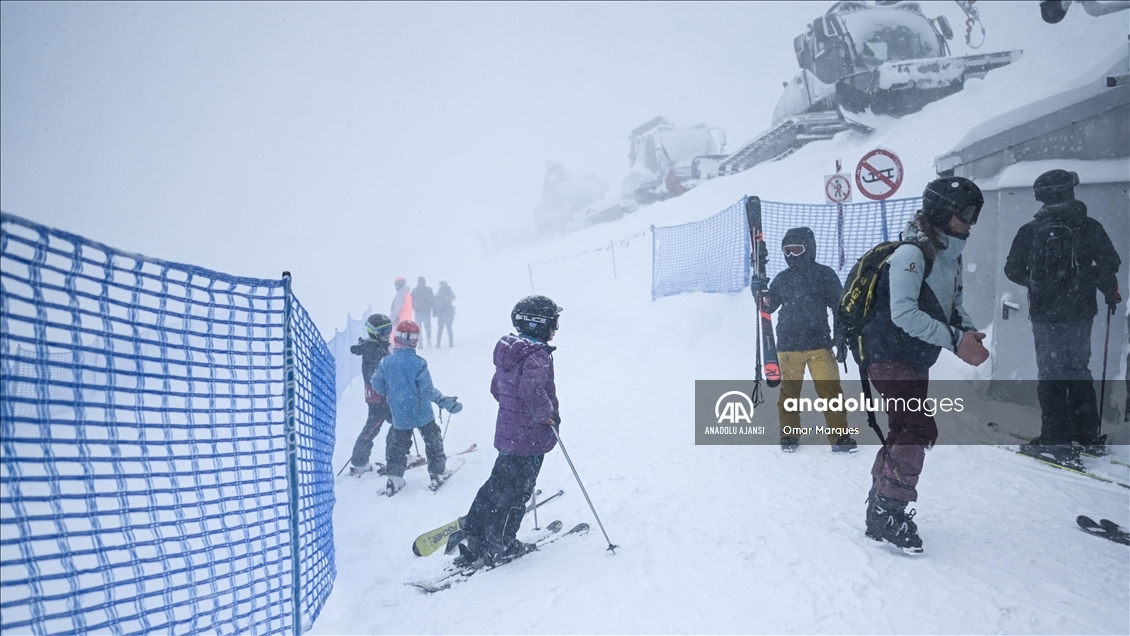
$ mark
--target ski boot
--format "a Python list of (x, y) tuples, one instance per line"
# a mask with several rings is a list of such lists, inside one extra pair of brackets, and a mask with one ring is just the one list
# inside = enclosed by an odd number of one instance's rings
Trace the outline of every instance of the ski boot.
[(794, 453), (799, 445), (799, 441), (797, 438), (789, 437), (780, 437), (780, 444), (782, 452), (789, 453)]
[(858, 448), (857, 443), (851, 436), (846, 435), (841, 437), (832, 447), (832, 452), (837, 453), (845, 453), (843, 454), (857, 453), (859, 449)]
[(390, 476), (387, 481), (385, 490), (383, 494), (390, 497), (394, 495), (404, 487), (406, 482), (402, 477)]
[(359, 477), (366, 473), (374, 470), (374, 466), (370, 463), (363, 466), (359, 466), (351, 465), (350, 467), (349, 476), (354, 477)]
[(907, 502), (886, 497), (877, 493), (873, 487), (869, 494), (866, 518), (866, 536), (875, 541), (889, 543), (909, 554), (915, 555), (923, 552), (922, 541), (918, 534), (916, 525), (912, 520), (916, 513), (916, 510), (906, 511)]
[(485, 553), (486, 560), (492, 565), (500, 565), (518, 558), (530, 552), (537, 550), (536, 544), (519, 541), (515, 538), (510, 540), (508, 543), (489, 546)]
[(1079, 455), (1080, 449), (1069, 444), (1047, 444), (1041, 438), (1037, 437), (1026, 444), (1020, 445), (1019, 449), (1020, 453), (1048, 462), (1076, 470), (1085, 470)]
[(1077, 440), (1080, 452), (1090, 455), (1099, 457), (1109, 455), (1109, 450), (1106, 444), (1107, 437), (1106, 433), (1086, 441), (1081, 441)]

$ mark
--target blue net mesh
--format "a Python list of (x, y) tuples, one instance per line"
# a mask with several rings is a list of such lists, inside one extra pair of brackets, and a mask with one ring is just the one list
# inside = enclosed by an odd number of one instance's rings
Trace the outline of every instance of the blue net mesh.
[(738, 291), (748, 286), (750, 279), (750, 243), (743, 199), (725, 210), (701, 221), (674, 226), (653, 228), (652, 299), (674, 294), (693, 291), (722, 293)]
[[(293, 503), (289, 495), (284, 393), (285, 282), (242, 278), (123, 252), (4, 213), (0, 218), (0, 347), (2, 351), (2, 418), (0, 428), (0, 622), (7, 633), (110, 633), (289, 632), (295, 629), (293, 554), (299, 550), (302, 616), (311, 622), (324, 602), (334, 577), (331, 515), (333, 498), (330, 467), (335, 413), (332, 357), (302, 307), (295, 300), (290, 329), (295, 345), (299, 501)], [(296, 514), (303, 530), (295, 544), (291, 521)]]
[[(750, 281), (750, 243), (744, 198), (730, 208), (701, 221), (675, 226), (654, 228), (654, 235), (652, 298), (687, 292), (734, 292), (748, 288)], [(835, 204), (797, 204), (762, 201), (762, 219), (768, 255), (767, 274), (772, 278), (786, 266), (780, 246), (785, 233), (790, 228), (806, 226), (813, 230), (817, 244), (817, 261), (831, 267), (844, 281), (852, 266), (868, 249), (883, 241), (897, 239), (906, 224), (920, 207), (921, 197), (885, 201), (844, 204), (842, 215)]]

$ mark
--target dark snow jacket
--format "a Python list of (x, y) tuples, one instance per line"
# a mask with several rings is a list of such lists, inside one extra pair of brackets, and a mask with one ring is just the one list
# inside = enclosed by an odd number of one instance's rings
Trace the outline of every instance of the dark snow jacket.
[(413, 301), (413, 307), (416, 315), (423, 319), (427, 319), (431, 317), (435, 295), (432, 289), (421, 282), (416, 287), (412, 289), (411, 294)]
[(362, 356), (362, 375), (366, 387), (371, 388), (371, 378), (383, 358), (389, 354), (389, 342), (382, 341), (371, 338), (359, 338), (357, 344), (350, 347), (351, 354)]
[(556, 418), (559, 406), (556, 394), (552, 356), (553, 346), (513, 334), (502, 337), (496, 345), (493, 357), (496, 369), (491, 385), (491, 393), (499, 403), (494, 446), (501, 452), (515, 455), (526, 456), (545, 454), (554, 448), (557, 442), (549, 423)]
[(828, 309), (834, 317), (842, 292), (842, 286), (836, 273), (829, 267), (815, 262), (816, 244), (812, 230), (806, 227), (790, 229), (786, 234), (782, 245), (800, 244), (805, 246), (804, 253), (794, 258), (786, 258), (789, 266), (774, 278), (769, 289), (770, 313), (780, 308), (776, 329), (778, 351), (806, 351), (830, 348), (832, 341), (828, 323)]
[(436, 293), (433, 301), (432, 310), (436, 317), (450, 317), (454, 315), (455, 311), (453, 304), (455, 296), (450, 287), (444, 283), (441, 283), (439, 289)]
[(1003, 272), (1010, 281), (1028, 288), (1034, 241), (1037, 229), (1044, 221), (1061, 220), (1077, 231), (1076, 260), (1081, 271), (1082, 287), (1076, 290), (1066, 289), (1043, 291), (1029, 289), (1029, 315), (1032, 322), (1051, 323), (1090, 321), (1097, 313), (1096, 289), (1107, 297), (1112, 297), (1117, 285), (1117, 273), (1121, 265), (1121, 260), (1104, 228), (1100, 222), (1087, 216), (1086, 205), (1076, 199), (1061, 203), (1044, 205), (1036, 214), (1034, 219), (1020, 228), (1013, 240)]

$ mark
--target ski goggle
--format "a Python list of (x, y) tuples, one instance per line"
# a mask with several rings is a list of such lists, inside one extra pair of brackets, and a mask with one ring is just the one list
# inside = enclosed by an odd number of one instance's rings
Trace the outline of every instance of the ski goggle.
[(370, 324), (366, 324), (366, 331), (372, 338), (377, 339), (388, 336), (391, 332), (392, 327), (391, 323), (386, 323), (376, 328)]
[(967, 205), (965, 206), (957, 206), (953, 211), (958, 218), (964, 222), (971, 225), (976, 224), (982, 205)]
[(802, 245), (786, 245), (782, 247), (786, 256), (799, 256), (805, 252), (805, 247)]
[(397, 339), (409, 342), (414, 342), (418, 341), (419, 337), (419, 333), (405, 332), (397, 332), (396, 336)]

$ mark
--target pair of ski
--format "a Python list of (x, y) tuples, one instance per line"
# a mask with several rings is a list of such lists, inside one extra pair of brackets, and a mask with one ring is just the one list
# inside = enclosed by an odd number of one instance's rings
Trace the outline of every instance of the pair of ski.
[[(1099, 453), (1090, 452), (1085, 450), (1080, 450), (1080, 454), (1088, 457), (1095, 458), (1107, 457), (1112, 464), (1120, 465), (1126, 467), (1130, 467), (1129, 463), (1110, 457), (1109, 452)], [(996, 430), (1001, 431), (1012, 437), (1027, 443), (1031, 442), (1032, 438), (1017, 434), (1010, 431), (1003, 431), (998, 424), (989, 421), (988, 426)]]
[[(407, 470), (427, 465), (427, 458), (421, 455), (417, 455), (409, 460), (406, 466)], [(461, 451), (447, 455), (449, 457), (453, 457), (469, 453), (475, 451), (477, 447), (477, 443), (473, 443), (467, 448)], [(382, 476), (386, 475), (387, 468), (385, 464), (378, 462), (374, 462), (374, 464), (377, 475)]]
[[(488, 571), (510, 563), (530, 553), (525, 552), (504, 560), (477, 566), (456, 567), (451, 565), (440, 577), (433, 579), (407, 582), (406, 585), (417, 588), (427, 593), (434, 593), (448, 589), (467, 580), (478, 573)], [(535, 548), (531, 552), (535, 552), (567, 536), (580, 536), (586, 534), (590, 526), (586, 523), (578, 524), (566, 532), (562, 533), (563, 524), (560, 520), (556, 520), (547, 525), (542, 536), (534, 542)]]
[[(412, 550), (415, 556), (429, 556), (448, 544), (449, 538), (453, 535), (461, 531), (466, 520), (466, 516), (462, 516), (457, 519), (420, 535), (413, 543)], [(565, 494), (562, 489), (552, 495), (539, 501), (535, 505), (532, 500), (525, 508), (526, 514)], [(541, 494), (541, 490), (535, 492), (534, 499)]]
[[(464, 464), (464, 460), (460, 459), (448, 463), (447, 468), (443, 474), (432, 478), (427, 487), (434, 493), (437, 492)], [(383, 490), (378, 492), (384, 496), (393, 496), (403, 489), (403, 485), (398, 489), (393, 489), (392, 479), (389, 479), (388, 486)]]
[[(760, 320), (759, 324), (760, 340), (758, 344), (755, 378), (759, 382), (762, 378), (762, 358), (764, 354), (764, 376), (768, 387), (773, 388), (780, 384), (781, 376), (771, 316), (766, 310), (769, 304), (766, 294), (769, 281), (767, 274), (768, 254), (764, 237), (764, 230), (760, 198), (754, 196), (747, 196), (745, 204), (751, 247), (751, 266), (754, 271), (754, 295)], [(758, 394), (755, 403), (761, 398)], [(755, 388), (755, 395), (759, 391)]]
[(1081, 530), (1090, 534), (1118, 543), (1130, 546), (1130, 534), (1121, 528), (1118, 524), (1106, 519), (1101, 519), (1098, 523), (1086, 516), (1081, 515), (1077, 517), (1076, 521)]

